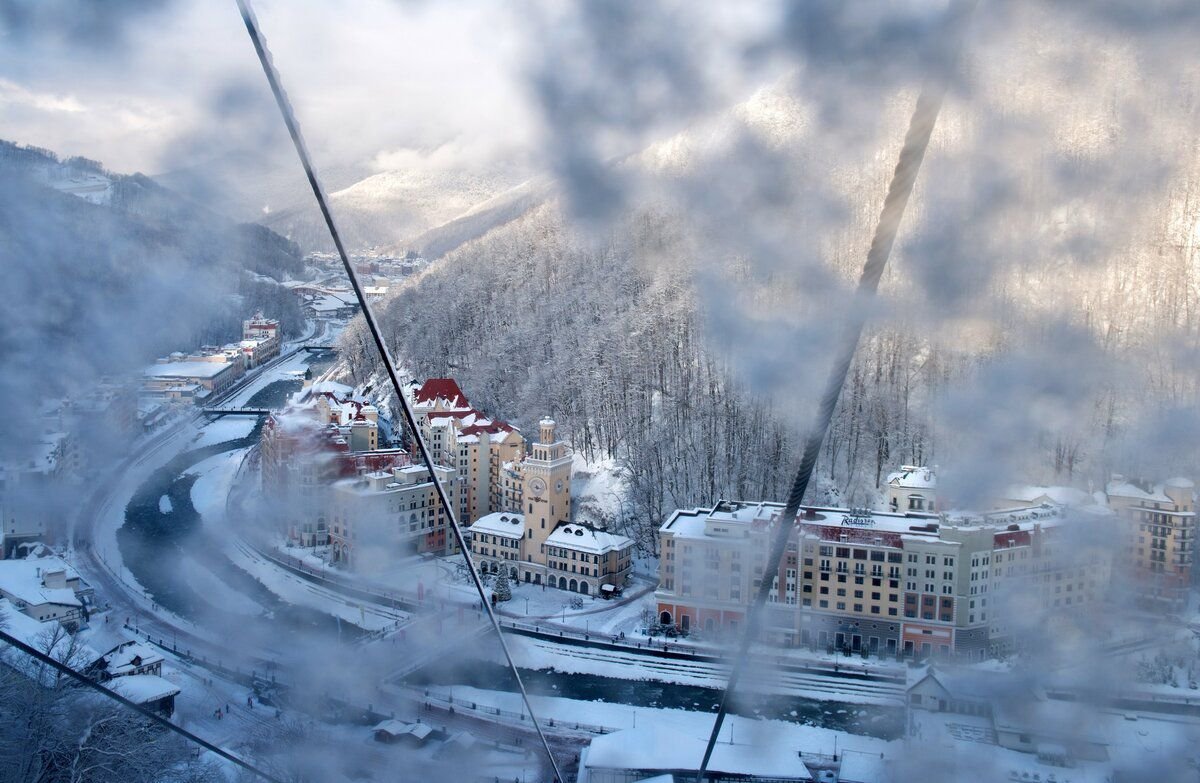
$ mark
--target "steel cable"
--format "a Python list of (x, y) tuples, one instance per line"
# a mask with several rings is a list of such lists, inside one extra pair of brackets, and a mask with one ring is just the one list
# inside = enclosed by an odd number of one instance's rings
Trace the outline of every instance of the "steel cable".
[(134, 702), (120, 694), (104, 686), (49, 655), (27, 644), (5, 632), (0, 630), (0, 639), (20, 651), (53, 668), (57, 671), (98, 692), (110, 699), (154, 722), (182, 736), (189, 741), (206, 749), (265, 780), (275, 783), (282, 783), (282, 780), (256, 767), (212, 743), (173, 723), (165, 717)]
[[(779, 516), (761, 581), (747, 616), (746, 629), (740, 642), (696, 779), (703, 781), (734, 692), (749, 662), (749, 649), (760, 633), (764, 608), (784, 554), (866, 322), (866, 303), (874, 297), (891, 252), (947, 90), (946, 74), (941, 74), (919, 94), (858, 285), (845, 328), (836, 347), (835, 359), (821, 397), (816, 417), (808, 432), (799, 466), (784, 509)], [(965, 0), (950, 8), (947, 26), (952, 51), (956, 53), (961, 35), (976, 5), (975, 0)], [(947, 63), (956, 61), (957, 57), (949, 57)]]
[(537, 719), (524, 684), (513, 659), (498, 620), (488, 600), (481, 580), (445, 489), (435, 470), (435, 464), (407, 399), (404, 395), (394, 362), (384, 340), (376, 319), (346, 252), (323, 189), (320, 184), (303, 140), (294, 111), (281, 85), (280, 79), (250, 4), (250, 0), (235, 0), (257, 55), (330, 234), (352, 287), (402, 410), (405, 421), (412, 433), (439, 500), (446, 513), (449, 526), (460, 549), (482, 605), (495, 631), (509, 668), (517, 684), (532, 724), (542, 743), (557, 780), (564, 780), (541, 726)]

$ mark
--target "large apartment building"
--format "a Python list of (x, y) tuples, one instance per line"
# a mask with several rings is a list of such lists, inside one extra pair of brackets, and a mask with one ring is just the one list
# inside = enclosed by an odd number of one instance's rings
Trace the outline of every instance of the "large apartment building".
[[(455, 550), (453, 539), (448, 530), (448, 519), (437, 496), (435, 484), (424, 466), (408, 465), (384, 470), (374, 471), (338, 480), (332, 484), (329, 505), (331, 562), (357, 568), (373, 558), (380, 567), (392, 557), (428, 552), (447, 555)], [(452, 504), (460, 487), (453, 469), (435, 466), (435, 470)]]
[(464, 485), (458, 499), (458, 515), (464, 525), (497, 511), (519, 508), (505, 505), (503, 489), (504, 464), (522, 459), (527, 445), (521, 433), (506, 422), (490, 418), (472, 408), (465, 394), (453, 379), (428, 379), (419, 386), (410, 386), (408, 391), (415, 418), (435, 463), (454, 468)]
[(657, 607), (660, 623), (714, 635), (737, 630), (745, 621), (747, 608), (767, 574), (772, 579), (764, 627), (778, 643), (922, 656), (947, 654), (979, 660), (1013, 645), (1014, 613), (1069, 611), (1101, 599), (1109, 580), (1109, 561), (1102, 550), (1069, 538), (1064, 530), (1072, 525), (1098, 524), (1097, 519), (1073, 519), (1063, 508), (1048, 505), (953, 517), (834, 508), (802, 508), (795, 521), (784, 557), (776, 569), (766, 567), (769, 543), (781, 521), (782, 503), (721, 501), (712, 507), (675, 511), (660, 529), (661, 557)]
[(1176, 608), (1186, 602), (1195, 554), (1196, 527), (1194, 482), (1185, 478), (1174, 478), (1159, 484), (1132, 481), (1118, 475), (1107, 484), (1106, 491), (1109, 505), (1125, 522), (1125, 537), (1129, 563), (1141, 587), (1142, 598), (1154, 603)]
[(270, 416), (264, 424), (259, 448), (263, 493), (272, 503), (271, 510), (280, 517), (280, 524), (290, 540), (302, 546), (322, 546), (330, 542), (330, 485), (341, 479), (388, 471), (411, 464), (410, 454), (400, 449), (380, 448), (378, 411), (366, 401), (355, 397), (348, 388), (332, 384), (310, 386), (288, 411)]

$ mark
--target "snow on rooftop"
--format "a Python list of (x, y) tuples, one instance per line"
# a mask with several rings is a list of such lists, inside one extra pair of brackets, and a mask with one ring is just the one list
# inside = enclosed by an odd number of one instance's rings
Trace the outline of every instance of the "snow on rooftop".
[(1003, 498), (1031, 504), (1039, 502), (1044, 498), (1056, 504), (1067, 506), (1076, 506), (1087, 505), (1092, 502), (1092, 498), (1086, 491), (1066, 486), (1055, 486), (1011, 485), (1004, 490)]
[(159, 676), (142, 674), (117, 677), (106, 683), (106, 687), (124, 696), (137, 704), (144, 704), (179, 694), (181, 689), (169, 681)]
[(433, 405), (440, 399), (452, 407), (469, 406), (469, 400), (453, 378), (433, 378), (427, 380), (414, 392), (413, 399), (417, 405)]
[(135, 641), (128, 641), (119, 645), (104, 655), (99, 657), (104, 661), (104, 668), (111, 676), (119, 676), (134, 671), (136, 668), (162, 662), (164, 658), (160, 653), (143, 643)]
[(209, 378), (214, 377), (232, 365), (228, 362), (188, 361), (182, 361), (152, 365), (146, 368), (144, 372), (145, 377), (154, 378)]
[[(647, 728), (627, 729), (595, 737), (589, 745), (585, 762), (588, 769), (604, 769), (650, 771), (695, 771), (703, 757), (706, 743), (702, 740), (661, 725), (652, 725)], [(798, 750), (775, 743), (759, 744), (718, 742), (715, 746), (708, 768), (709, 772), (742, 775), (753, 775), (784, 780), (811, 780), (807, 767), (799, 758)]]
[(546, 540), (546, 544), (556, 546), (599, 554), (628, 548), (634, 543), (627, 537), (598, 530), (578, 524), (564, 524), (554, 530)]
[(493, 534), (508, 538), (520, 539), (524, 536), (525, 528), (525, 520), (523, 515), (504, 512), (495, 512), (481, 517), (470, 526), (469, 531), (473, 534)]
[(374, 726), (373, 731), (382, 732), (394, 737), (410, 735), (418, 739), (424, 739), (432, 733), (432, 728), (426, 723), (410, 723), (394, 719), (388, 719)]
[(47, 604), (54, 604), (77, 607), (82, 605), (72, 588), (48, 588), (42, 584), (47, 573), (63, 572), (68, 580), (80, 578), (78, 573), (61, 558), (53, 557), (44, 558), (12, 559), (0, 560), (0, 591), (16, 599), (32, 606)]
[[(915, 541), (938, 538), (940, 527), (996, 529), (1019, 523), (1022, 530), (1032, 529), (1035, 525), (1052, 526), (1061, 523), (1065, 517), (1061, 505), (1041, 504), (987, 512), (963, 511), (948, 511), (943, 518), (871, 510), (823, 507), (802, 507), (796, 519), (796, 524), (809, 531), (815, 528), (839, 529), (851, 536), (869, 536), (874, 533), (888, 533)], [(767, 501), (746, 502), (738, 501), (720, 501), (712, 508), (679, 509), (663, 525), (662, 530), (683, 538), (728, 538), (752, 530), (765, 530), (774, 525), (784, 507), (782, 503)]]
[(1125, 498), (1132, 498), (1143, 501), (1169, 503), (1173, 502), (1163, 491), (1163, 485), (1156, 485), (1152, 491), (1147, 491), (1132, 483), (1119, 479), (1115, 479), (1107, 484), (1106, 491), (1109, 496), (1115, 496)]
[(934, 468), (922, 466), (902, 466), (900, 470), (889, 474), (886, 483), (902, 488), (919, 489), (936, 489), (936, 472)]

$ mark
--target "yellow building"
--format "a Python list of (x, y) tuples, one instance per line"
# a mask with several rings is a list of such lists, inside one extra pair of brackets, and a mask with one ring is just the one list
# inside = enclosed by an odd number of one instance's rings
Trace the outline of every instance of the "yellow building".
[(511, 508), (483, 516), (470, 527), (471, 547), (483, 573), (498, 573), (504, 568), (514, 580), (554, 587), (592, 595), (623, 586), (631, 569), (632, 540), (591, 526), (570, 523), (572, 452), (565, 442), (557, 439), (555, 421), (544, 417), (539, 423), (539, 437), (526, 458), (506, 464), (500, 478), (506, 485), (500, 495), (514, 502)]
[(1146, 599), (1174, 605), (1185, 602), (1194, 556), (1196, 531), (1194, 482), (1185, 478), (1174, 478), (1157, 485), (1127, 480), (1118, 474), (1106, 487), (1109, 505), (1125, 522), (1128, 557)]
[(1019, 639), (1020, 624), (1076, 612), (1103, 599), (1110, 578), (1104, 548), (1085, 545), (1099, 519), (1050, 505), (977, 514), (896, 513), (861, 509), (803, 507), (795, 520), (784, 556), (777, 566), (766, 562), (772, 536), (781, 522), (781, 503), (722, 501), (710, 508), (682, 509), (673, 513), (660, 529), (661, 552), (657, 608), (660, 623), (690, 631), (717, 635), (736, 632), (745, 624), (747, 608), (766, 578), (771, 584), (764, 621), (767, 635), (785, 644), (920, 657), (949, 656), (978, 660), (1010, 649)]
[(527, 445), (521, 433), (506, 422), (491, 418), (472, 408), (465, 394), (453, 379), (428, 379), (408, 392), (415, 418), (435, 463), (455, 468), (465, 488), (460, 494), (457, 512), (464, 525), (500, 510), (519, 510), (518, 506), (505, 502), (505, 464), (522, 460)]

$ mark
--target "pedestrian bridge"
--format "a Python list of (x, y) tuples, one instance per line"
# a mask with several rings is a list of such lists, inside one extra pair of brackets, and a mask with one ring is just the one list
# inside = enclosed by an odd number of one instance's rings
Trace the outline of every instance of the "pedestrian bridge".
[(270, 409), (262, 408), (233, 408), (205, 407), (201, 409), (201, 414), (210, 420), (214, 420), (228, 416), (265, 416), (271, 413)]

